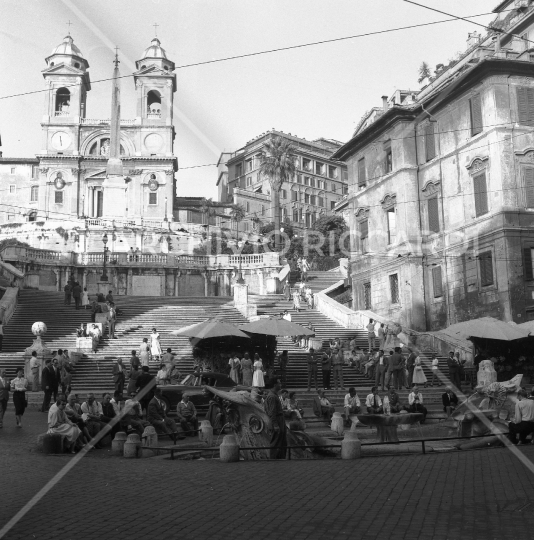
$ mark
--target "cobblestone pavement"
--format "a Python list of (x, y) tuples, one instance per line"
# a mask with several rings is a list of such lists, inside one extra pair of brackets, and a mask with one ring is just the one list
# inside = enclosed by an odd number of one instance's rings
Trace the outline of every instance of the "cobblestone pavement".
[[(505, 449), (451, 453), (371, 458), (354, 461), (298, 461), (221, 463), (215, 460), (173, 461), (156, 459), (130, 460), (109, 457), (106, 451), (95, 451), (85, 458), (4, 537), (8, 539), (28, 539), (95, 540), (108, 537), (119, 539), (246, 539), (279, 538), (300, 540), (326, 538), (388, 539), (485, 540), (499, 539), (530, 540), (534, 529), (534, 477)], [(11, 417), (6, 420), (0, 434), (0, 476), (3, 494), (0, 506), (0, 524), (4, 524), (69, 460), (69, 456), (47, 456), (30, 452), (37, 433), (44, 431), (45, 415), (37, 412), (26, 415), (24, 429), (17, 430)], [(522, 451), (534, 460), (534, 446), (523, 446)]]

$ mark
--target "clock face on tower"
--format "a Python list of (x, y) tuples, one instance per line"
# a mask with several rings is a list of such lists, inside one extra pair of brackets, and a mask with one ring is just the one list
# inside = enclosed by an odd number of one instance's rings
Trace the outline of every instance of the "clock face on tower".
[(59, 131), (54, 134), (51, 139), (52, 145), (56, 150), (60, 151), (64, 150), (70, 146), (71, 140), (71, 136), (65, 132)]

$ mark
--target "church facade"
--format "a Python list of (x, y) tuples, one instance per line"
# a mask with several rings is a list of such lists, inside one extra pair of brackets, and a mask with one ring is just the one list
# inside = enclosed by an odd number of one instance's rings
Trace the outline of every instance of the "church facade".
[[(177, 160), (174, 154), (173, 97), (176, 90), (176, 79), (173, 62), (169, 60), (157, 37), (136, 63), (137, 69), (133, 76), (137, 97), (137, 116), (133, 119), (120, 119), (120, 152), (125, 178), (125, 207), (117, 210), (115, 198), (105, 197), (106, 166), (109, 158), (111, 118), (86, 118), (88, 93), (91, 89), (88, 62), (69, 34), (46, 59), (46, 68), (42, 71), (46, 87), (42, 131), (42, 150), (26, 168), (16, 161), (5, 158), (0, 161), (1, 189), (9, 192), (14, 212), (1, 214), (0, 224), (9, 221), (73, 220), (89, 218), (106, 218), (121, 217), (135, 224), (143, 219), (155, 222), (171, 221), (176, 190), (174, 174), (177, 170)], [(36, 164), (37, 168), (25, 170)], [(23, 180), (30, 177), (30, 183)]]

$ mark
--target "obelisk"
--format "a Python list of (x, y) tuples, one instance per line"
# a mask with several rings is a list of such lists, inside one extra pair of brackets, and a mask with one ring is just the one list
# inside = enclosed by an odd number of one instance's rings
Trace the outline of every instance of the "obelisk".
[(114, 63), (115, 65), (113, 74), (112, 93), (112, 105), (110, 129), (110, 147), (109, 156), (106, 169), (106, 178), (102, 185), (104, 189), (103, 197), (104, 201), (103, 208), (103, 216), (107, 218), (121, 217), (125, 217), (127, 205), (126, 196), (127, 185), (123, 173), (123, 166), (120, 153), (120, 76), (118, 55), (116, 52)]

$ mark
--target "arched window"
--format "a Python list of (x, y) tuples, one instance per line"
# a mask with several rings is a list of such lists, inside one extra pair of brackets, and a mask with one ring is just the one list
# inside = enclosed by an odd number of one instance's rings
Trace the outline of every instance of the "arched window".
[(155, 90), (150, 90), (147, 95), (147, 118), (161, 118), (161, 96), (159, 92)]
[[(109, 157), (110, 144), (110, 140), (109, 136), (98, 139), (89, 148), (88, 154), (91, 155)], [(127, 155), (124, 148), (121, 143), (120, 148), (120, 155)]]
[(62, 87), (57, 90), (56, 95), (55, 112), (55, 116), (69, 116), (70, 112), (70, 91), (66, 88)]
[(30, 222), (32, 222), (36, 221), (37, 217), (37, 212), (35, 211), (33, 211), (28, 214), (28, 221)]

